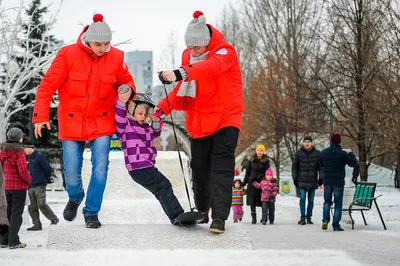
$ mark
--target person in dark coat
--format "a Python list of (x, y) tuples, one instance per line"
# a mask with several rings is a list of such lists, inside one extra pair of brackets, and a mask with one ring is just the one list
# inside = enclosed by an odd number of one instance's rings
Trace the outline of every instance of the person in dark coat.
[[(292, 176), (294, 184), (299, 190), (300, 202), (299, 201), (300, 209), (300, 219), (298, 224), (302, 225), (309, 224), (313, 224), (312, 219), (312, 214), (314, 205), (314, 201), (315, 191), (322, 182), (321, 175), (321, 168), (319, 158), (320, 151), (317, 150), (313, 145), (311, 136), (305, 136), (303, 140), (303, 146), (295, 154), (292, 164)], [(306, 206), (306, 197), (308, 202), (306, 210)]]
[(254, 182), (261, 182), (264, 178), (265, 172), (270, 166), (269, 160), (265, 152), (265, 147), (262, 145), (257, 145), (255, 153), (250, 160), (248, 167), (246, 169), (246, 173), (243, 182), (243, 186), (249, 184), (247, 187), (246, 205), (250, 206), (252, 219), (252, 224), (256, 224), (257, 220), (256, 209), (257, 206), (262, 207), (261, 198), (261, 190), (255, 188), (252, 184)]
[(345, 166), (348, 165), (353, 168), (356, 164), (357, 160), (353, 152), (349, 149), (342, 149), (340, 145), (341, 141), (341, 136), (338, 134), (333, 134), (330, 138), (331, 145), (320, 153), (320, 162), (322, 167), (322, 171), (324, 190), (323, 219), (322, 230), (327, 230), (330, 219), (330, 208), (332, 205), (332, 195), (334, 198), (334, 212), (332, 226), (334, 231), (343, 231), (339, 224), (342, 216), (343, 195), (345, 182)]
[(28, 157), (28, 166), (29, 172), (32, 178), (32, 182), (28, 190), (28, 195), (30, 200), (30, 204), (28, 207), (29, 214), (32, 219), (33, 226), (27, 229), (29, 231), (37, 231), (42, 230), (42, 224), (40, 219), (39, 209), (45, 217), (50, 220), (52, 225), (58, 224), (59, 220), (52, 210), (46, 202), (46, 187), (49, 179), (53, 171), (53, 169), (48, 162), (42, 153), (35, 148), (32, 142), (28, 139), (24, 139), (23, 144), (25, 153)]

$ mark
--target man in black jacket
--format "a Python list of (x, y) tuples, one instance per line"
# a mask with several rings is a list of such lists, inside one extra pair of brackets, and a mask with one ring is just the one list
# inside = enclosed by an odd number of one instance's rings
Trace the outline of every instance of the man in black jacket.
[[(295, 154), (292, 165), (292, 176), (294, 184), (299, 190), (300, 202), (300, 219), (298, 225), (313, 224), (312, 219), (312, 213), (314, 205), (314, 201), (315, 191), (322, 182), (321, 175), (321, 169), (319, 161), (319, 155), (320, 153), (313, 145), (311, 136), (305, 136), (303, 140), (303, 146)], [(306, 201), (306, 197), (308, 202), (306, 210), (305, 205)]]
[(27, 229), (29, 231), (37, 231), (42, 230), (42, 225), (39, 216), (40, 216), (39, 211), (40, 210), (46, 218), (50, 220), (52, 224), (56, 224), (60, 221), (51, 209), (46, 202), (46, 187), (50, 176), (53, 170), (43, 154), (35, 149), (33, 144), (29, 139), (24, 139), (23, 144), (25, 153), (28, 157), (28, 166), (29, 172), (32, 178), (32, 182), (30, 186), (28, 191), (28, 195), (30, 200), (30, 204), (28, 207), (28, 211), (32, 219), (33, 226)]
[(323, 221), (322, 230), (327, 230), (330, 219), (330, 208), (332, 205), (332, 197), (334, 197), (334, 212), (332, 225), (334, 231), (343, 231), (339, 224), (342, 216), (343, 196), (345, 181), (345, 166), (348, 165), (352, 167), (356, 166), (357, 160), (353, 152), (349, 149), (342, 149), (340, 145), (341, 141), (341, 136), (338, 134), (333, 134), (330, 138), (331, 145), (320, 153), (320, 158), (323, 176), (324, 194), (323, 217)]

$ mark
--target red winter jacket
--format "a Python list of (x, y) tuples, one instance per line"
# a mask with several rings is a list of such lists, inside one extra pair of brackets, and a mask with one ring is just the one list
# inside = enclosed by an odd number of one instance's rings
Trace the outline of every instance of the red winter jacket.
[(23, 146), (18, 143), (13, 143), (5, 142), (0, 144), (0, 162), (2, 166), (4, 173), (4, 190), (27, 190), (31, 182), (31, 177), (28, 172), (26, 156), (23, 150)]
[[(212, 32), (211, 39), (206, 51), (210, 52), (205, 60), (192, 65), (190, 62), (190, 51), (186, 48), (182, 56), (182, 67), (186, 71), (188, 76), (186, 81), (196, 80), (197, 84), (197, 88), (195, 102), (193, 110), (186, 111), (186, 127), (189, 133), (192, 138), (201, 138), (213, 134), (222, 128), (231, 126), (240, 129), (242, 120), (242, 114), (244, 110), (242, 83), (241, 74), (236, 52), (234, 47), (225, 41), (222, 33), (208, 24)], [(181, 80), (177, 85), (168, 95), (172, 110), (177, 109), (176, 100), (176, 95), (182, 82)], [(166, 98), (159, 103), (158, 107), (167, 115), (169, 114), (168, 105)]]
[(88, 26), (86, 26), (79, 37), (76, 44), (69, 45), (61, 48), (51, 66), (43, 78), (38, 88), (34, 109), (32, 123), (49, 121), (49, 113), (50, 103), (54, 94), (58, 89), (59, 99), (58, 113), (59, 133), (59, 140), (92, 140), (98, 137), (107, 135), (112, 136), (116, 130), (114, 121), (115, 115), (115, 109), (114, 98), (117, 94), (118, 87), (122, 84), (128, 84), (136, 93), (133, 79), (124, 62), (124, 52), (113, 47), (101, 57), (96, 56), (91, 49), (82, 43), (81, 38), (83, 33), (87, 30)]

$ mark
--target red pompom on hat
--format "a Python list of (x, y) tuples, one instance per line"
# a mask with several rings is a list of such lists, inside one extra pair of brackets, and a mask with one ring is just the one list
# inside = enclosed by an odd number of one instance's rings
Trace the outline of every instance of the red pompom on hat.
[(96, 22), (100, 22), (98, 21), (102, 22), (103, 22), (103, 20), (104, 18), (102, 14), (95, 14), (93, 17), (93, 21)]
[(194, 19), (195, 18), (197, 18), (202, 15), (203, 15), (203, 12), (199, 11), (195, 11), (193, 14)]

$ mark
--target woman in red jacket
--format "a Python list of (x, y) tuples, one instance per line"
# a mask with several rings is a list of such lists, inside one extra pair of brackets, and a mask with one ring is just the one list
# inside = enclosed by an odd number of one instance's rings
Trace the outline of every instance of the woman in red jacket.
[[(7, 131), (7, 141), (0, 144), (0, 160), (4, 173), (4, 186), (7, 203), (7, 216), (9, 223), (9, 228), (5, 227), (1, 227), (1, 237), (0, 242), (2, 248), (9, 247), (10, 249), (23, 248), (27, 247), (25, 243), (21, 243), (18, 234), (23, 221), (22, 217), (26, 199), (27, 190), (31, 183), (31, 177), (28, 172), (26, 157), (22, 146), (23, 132), (18, 128), (12, 128)], [(0, 221), (3, 219), (0, 216)]]
[(95, 14), (91, 25), (84, 28), (76, 43), (61, 48), (38, 88), (33, 115), (33, 122), (35, 126), (35, 137), (41, 136), (41, 129), (45, 126), (50, 130), (49, 117), (50, 102), (54, 94), (58, 89), (59, 101), (58, 111), (59, 133), (59, 138), (62, 142), (66, 187), (69, 197), (69, 201), (63, 212), (64, 220), (73, 221), (77, 215), (77, 210), (85, 195), (82, 185), (81, 172), (85, 142), (89, 140), (92, 153), (92, 174), (87, 192), (86, 202), (83, 212), (87, 228), (99, 228), (101, 224), (98, 219), (98, 213), (100, 209), (107, 178), (108, 164), (108, 157), (111, 138), (116, 130), (114, 120), (115, 114), (114, 101), (119, 85), (131, 87), (124, 95), (127, 100), (135, 95), (134, 82), (124, 61), (124, 53), (110, 45), (112, 35), (110, 28), (101, 14)]
[[(193, 175), (193, 188), (196, 208), (205, 214), (204, 223), (208, 223), (208, 211), (211, 207), (213, 221), (209, 230), (216, 233), (223, 233), (225, 229), (225, 221), (229, 215), (231, 204), (231, 185), (233, 181), (235, 160), (234, 153), (236, 147), (244, 109), (241, 74), (236, 52), (234, 47), (225, 41), (222, 33), (206, 22), (202, 12), (196, 11), (193, 15), (194, 19), (189, 23), (185, 35), (185, 42), (187, 47), (184, 51), (182, 57), (182, 64), (179, 69), (162, 71), (159, 76), (161, 81), (165, 84), (177, 81), (177, 86), (169, 93), (168, 98), (172, 110), (182, 110), (186, 112), (186, 127), (192, 139), (191, 151), (192, 155), (191, 164)], [(159, 104), (155, 111), (161, 109), (164, 114), (169, 115), (168, 103), (165, 98)]]

